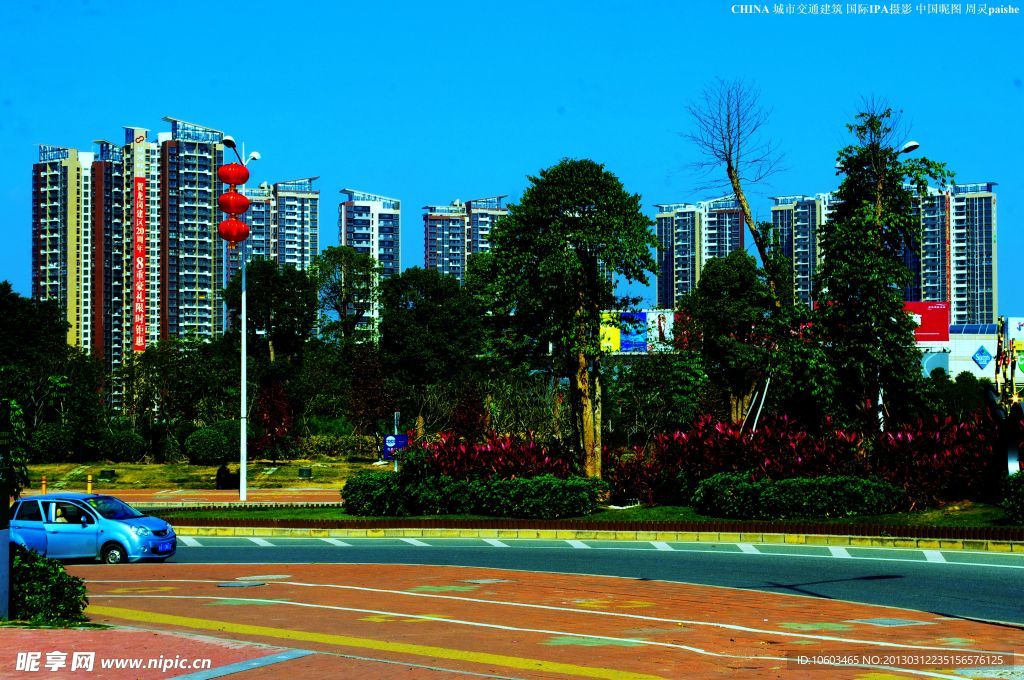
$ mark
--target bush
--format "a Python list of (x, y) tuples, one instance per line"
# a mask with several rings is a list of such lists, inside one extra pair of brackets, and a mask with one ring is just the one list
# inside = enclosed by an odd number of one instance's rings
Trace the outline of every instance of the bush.
[(795, 478), (770, 482), (761, 490), (760, 509), (763, 517), (767, 519), (812, 518), (828, 518), (883, 514), (899, 510), (903, 503), (904, 497), (902, 490), (888, 483), (876, 480), (842, 476), (813, 478)]
[(185, 442), (185, 449), (189, 462), (194, 465), (218, 465), (229, 459), (235, 452), (231, 448), (229, 440), (222, 432), (215, 428), (202, 428), (189, 435)]
[(479, 510), (486, 515), (538, 519), (555, 519), (588, 515), (597, 509), (599, 497), (608, 490), (607, 484), (600, 479), (577, 477), (559, 479), (551, 474), (532, 478), (497, 479), (485, 482)]
[(407, 492), (411, 506), (420, 514), (436, 515), (447, 514), (472, 514), (478, 511), (479, 501), (484, 485), (478, 481), (460, 480), (442, 476), (412, 482), (403, 487)]
[(11, 544), (11, 586), (9, 612), (11, 620), (28, 621), (34, 624), (61, 624), (85, 621), (84, 610), (89, 603), (83, 579), (68, 574), (58, 560), (46, 558), (19, 545)]
[(719, 517), (732, 518), (754, 518), (759, 516), (759, 500), (762, 487), (768, 482), (761, 480), (753, 480), (749, 473), (731, 472), (716, 474), (702, 481), (698, 484), (693, 496), (694, 507), (702, 514)]
[(72, 447), (72, 436), (58, 423), (43, 423), (32, 433), (30, 441), (30, 463), (57, 463), (69, 461)]
[(1004, 499), (1002, 503), (1002, 507), (1006, 512), (1009, 520), (1016, 524), (1024, 524), (1024, 472), (1019, 472), (1007, 478), (1005, 488)]
[(348, 458), (377, 459), (378, 443), (376, 438), (371, 436), (322, 434), (304, 437), (297, 441), (299, 456), (304, 459), (314, 459), (318, 458), (337, 459)]
[(400, 516), (412, 514), (480, 514), (492, 516), (549, 519), (587, 515), (597, 510), (599, 497), (608, 487), (602, 480), (574, 477), (563, 479), (548, 475), (532, 478), (477, 480), (456, 479), (445, 476), (423, 479), (382, 471), (363, 471), (348, 480), (343, 491), (346, 513), (359, 516)]
[(345, 509), (348, 514), (360, 516), (405, 516), (410, 514), (406, 495), (399, 483), (399, 475), (389, 471), (369, 471), (363, 470), (347, 480), (342, 492)]
[(415, 443), (410, 450), (422, 449), (425, 453), (428, 466), (435, 475), (449, 476), (456, 479), (489, 478), (507, 479), (522, 477), (535, 477), (547, 474), (566, 479), (574, 470), (564, 453), (531, 437), (517, 438), (490, 433), (486, 441), (477, 443), (467, 442), (453, 433), (440, 433), (434, 441)]
[(763, 519), (768, 520), (798, 518), (812, 519), (882, 514), (898, 510), (903, 504), (905, 496), (901, 489), (882, 481), (846, 476), (807, 478), (795, 478), (780, 480), (755, 480), (750, 473), (721, 473), (701, 482), (694, 495), (694, 505), (700, 513), (712, 516), (740, 519)]
[(101, 444), (101, 455), (106, 459), (117, 462), (140, 462), (148, 453), (148, 444), (142, 436), (133, 430), (116, 430), (104, 435)]

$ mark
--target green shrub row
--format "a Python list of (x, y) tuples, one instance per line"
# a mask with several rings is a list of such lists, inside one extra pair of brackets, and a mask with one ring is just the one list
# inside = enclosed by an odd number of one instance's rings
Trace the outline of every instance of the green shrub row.
[(703, 514), (716, 517), (766, 520), (800, 518), (831, 518), (883, 514), (896, 511), (902, 508), (906, 496), (902, 490), (886, 482), (849, 476), (832, 476), (775, 480), (752, 480), (750, 473), (718, 473), (700, 482), (693, 496), (693, 506)]
[(1007, 479), (1002, 507), (1006, 511), (1008, 519), (1015, 524), (1024, 524), (1024, 472), (1018, 472)]
[(325, 458), (330, 459), (353, 458), (376, 459), (379, 445), (377, 439), (372, 436), (323, 434), (309, 436), (299, 439), (297, 443), (299, 457), (305, 459)]
[(26, 621), (39, 625), (65, 624), (85, 621), (84, 611), (88, 604), (86, 588), (83, 580), (66, 572), (60, 561), (43, 557), (37, 553), (15, 544), (11, 544), (11, 585), (9, 603), (9, 619), (19, 621)]
[(348, 480), (343, 490), (346, 512), (360, 516), (401, 516), (417, 514), (475, 514), (500, 517), (551, 519), (589, 515), (597, 509), (599, 499), (608, 487), (602, 480), (578, 477), (562, 479), (549, 475), (527, 478), (481, 480), (444, 477), (418, 479), (388, 471), (362, 471)]

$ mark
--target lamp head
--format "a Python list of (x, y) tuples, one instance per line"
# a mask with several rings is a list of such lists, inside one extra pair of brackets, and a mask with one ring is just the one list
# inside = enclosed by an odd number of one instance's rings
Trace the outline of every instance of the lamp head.
[(222, 137), (222, 143), (225, 147), (233, 149), (237, 148), (236, 147), (236, 143), (233, 137), (226, 135)]
[(919, 142), (914, 140), (910, 140), (903, 145), (899, 153), (909, 153), (919, 148), (920, 146)]
[(251, 161), (256, 160), (261, 160), (261, 154), (257, 151), (253, 151), (248, 154), (246, 164)]

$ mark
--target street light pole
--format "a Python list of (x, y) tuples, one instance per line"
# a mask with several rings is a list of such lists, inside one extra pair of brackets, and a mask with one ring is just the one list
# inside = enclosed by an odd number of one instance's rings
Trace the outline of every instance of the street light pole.
[(260, 154), (254, 151), (243, 161), (234, 139), (225, 135), (222, 140), (223, 146), (232, 149), (239, 163), (222, 166), (218, 171), (218, 177), (230, 185), (230, 190), (219, 198), (218, 202), (222, 210), (231, 216), (222, 222), (219, 229), (220, 236), (229, 242), (229, 248), (238, 248), (241, 271), (241, 330), (240, 349), (241, 360), (240, 410), (239, 497), (240, 502), (247, 502), (247, 291), (246, 278), (247, 261), (244, 244), (249, 234), (249, 229), (237, 216), (242, 214), (248, 209), (249, 201), (245, 196), (237, 191), (236, 186), (245, 184), (249, 176), (246, 167), (249, 161), (260, 159)]
[(241, 245), (240, 257), (242, 273), (241, 278), (241, 381), (240, 418), (240, 457), (239, 480), (239, 499), (241, 503), (247, 501), (247, 300), (245, 244)]

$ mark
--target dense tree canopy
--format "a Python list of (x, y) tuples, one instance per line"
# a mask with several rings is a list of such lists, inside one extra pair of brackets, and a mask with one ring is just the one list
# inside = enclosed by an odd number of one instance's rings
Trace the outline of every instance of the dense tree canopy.
[(570, 378), (570, 400), (578, 449), (589, 475), (600, 476), (601, 428), (600, 381), (600, 323), (602, 310), (624, 308), (630, 301), (616, 298), (612, 281), (617, 273), (630, 281), (647, 282), (647, 273), (655, 270), (651, 250), (657, 244), (650, 229), (652, 222), (641, 212), (639, 195), (627, 193), (619, 179), (595, 161), (566, 159), (533, 177), (519, 204), (509, 205), (509, 215), (499, 222), (491, 234), (496, 271), (494, 288), (499, 306), (508, 312), (518, 334), (537, 358), (550, 353), (556, 375)]
[(856, 123), (846, 126), (857, 141), (839, 151), (837, 167), (843, 178), (837, 193), (838, 202), (820, 237), (822, 260), (817, 277), (819, 314), (829, 358), (841, 387), (836, 393), (835, 412), (842, 422), (864, 432), (876, 431), (884, 414), (896, 422), (915, 415), (922, 406), (923, 382), (920, 366), (920, 353), (915, 344), (911, 317), (903, 311), (903, 292), (912, 276), (901, 257), (903, 248), (917, 245), (920, 225), (913, 212), (915, 194), (924, 194), (930, 180), (943, 186), (950, 176), (944, 165), (924, 158), (902, 159), (892, 120), (892, 110), (874, 108), (858, 115)]

